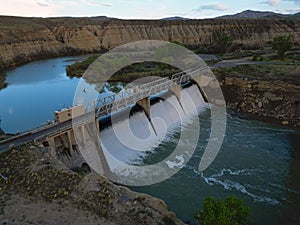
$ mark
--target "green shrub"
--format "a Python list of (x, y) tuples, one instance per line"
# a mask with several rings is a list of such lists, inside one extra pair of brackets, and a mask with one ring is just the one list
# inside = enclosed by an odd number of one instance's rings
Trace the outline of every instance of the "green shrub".
[(292, 39), (290, 36), (277, 36), (279, 37), (275, 37), (271, 43), (272, 45), (273, 50), (276, 50), (279, 59), (284, 59), (285, 53), (290, 50), (291, 50), (292, 46), (293, 46)]
[(218, 51), (221, 53), (227, 53), (232, 46), (233, 44), (233, 38), (229, 35), (224, 35), (220, 37), (217, 41)]
[(176, 225), (176, 224), (173, 219), (167, 216), (164, 216), (162, 220), (162, 222), (166, 225)]
[(244, 206), (242, 200), (234, 196), (229, 196), (224, 200), (216, 200), (212, 197), (205, 197), (204, 202), (203, 209), (198, 212), (194, 216), (198, 223), (202, 225), (244, 225), (251, 224), (249, 217), (250, 215), (250, 207)]
[(77, 62), (71, 65), (67, 66), (66, 71), (68, 76), (73, 77), (81, 77), (83, 74), (87, 69), (99, 56), (98, 54), (97, 54), (89, 56), (87, 59), (86, 59), (80, 62)]

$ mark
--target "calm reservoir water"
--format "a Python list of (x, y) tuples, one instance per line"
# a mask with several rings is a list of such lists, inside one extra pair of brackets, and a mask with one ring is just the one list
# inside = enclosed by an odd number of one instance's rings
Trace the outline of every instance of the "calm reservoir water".
[(1, 128), (6, 132), (10, 132), (12, 133), (24, 131), (38, 126), (44, 123), (48, 120), (54, 120), (53, 111), (72, 105), (75, 88), (79, 81), (77, 78), (70, 79), (66, 76), (65, 67), (66, 66), (75, 62), (74, 61), (84, 58), (80, 56), (78, 57), (68, 57), (38, 61), (21, 66), (13, 70), (7, 72), (6, 82), (8, 86), (0, 91), (0, 104)]
[[(201, 135), (195, 153), (191, 159), (176, 175), (161, 183), (142, 187), (130, 187), (134, 190), (151, 194), (164, 200), (172, 211), (176, 213), (179, 218), (188, 223), (194, 224), (193, 215), (196, 210), (201, 208), (204, 197), (209, 195), (222, 199), (229, 195), (236, 195), (242, 198), (246, 204), (251, 206), (253, 219), (256, 224), (300, 224), (300, 132), (283, 127), (241, 118), (229, 111), (227, 117), (227, 130), (223, 145), (216, 159), (210, 167), (202, 173), (196, 170), (206, 145), (210, 130), (210, 109), (204, 109), (199, 115), (201, 126)], [(1, 127), (4, 131), (13, 133), (18, 131), (22, 131), (39, 126), (49, 120), (53, 120), (53, 111), (68, 106), (72, 105), (75, 89), (80, 79), (76, 78), (70, 79), (65, 75), (65, 66), (84, 58), (84, 56), (68, 57), (38, 61), (21, 66), (6, 73), (6, 82), (8, 86), (0, 91), (0, 105)], [(150, 154), (143, 158), (143, 163), (149, 164), (163, 160), (173, 150), (177, 143), (180, 129), (177, 129), (164, 141), (159, 146), (152, 149)]]

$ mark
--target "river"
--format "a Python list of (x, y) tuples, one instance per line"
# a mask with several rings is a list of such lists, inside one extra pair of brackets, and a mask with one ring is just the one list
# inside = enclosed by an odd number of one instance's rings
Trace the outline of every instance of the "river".
[[(221, 150), (216, 159), (208, 169), (201, 173), (197, 170), (200, 159), (206, 145), (210, 130), (210, 113), (208, 107), (199, 114), (201, 129), (199, 141), (195, 152), (190, 161), (177, 174), (161, 183), (142, 187), (131, 187), (134, 191), (144, 192), (163, 199), (168, 205), (170, 210), (174, 211), (181, 220), (194, 225), (193, 215), (196, 210), (201, 208), (204, 196), (212, 196), (222, 199), (229, 195), (235, 195), (242, 198), (244, 202), (252, 208), (252, 218), (255, 224), (299, 224), (300, 206), (300, 133), (285, 127), (242, 118), (229, 110), (227, 114), (227, 132)], [(0, 103), (1, 129), (9, 133), (21, 132), (36, 127), (53, 119), (53, 111), (72, 105), (75, 90), (80, 79), (76, 78), (71, 79), (65, 75), (65, 66), (82, 59), (87, 56), (78, 56), (76, 57), (66, 57), (33, 62), (3, 73), (7, 87), (0, 90)], [(178, 140), (178, 129), (158, 146), (152, 149), (150, 154), (143, 158), (144, 163), (150, 164), (161, 160), (172, 151)]]

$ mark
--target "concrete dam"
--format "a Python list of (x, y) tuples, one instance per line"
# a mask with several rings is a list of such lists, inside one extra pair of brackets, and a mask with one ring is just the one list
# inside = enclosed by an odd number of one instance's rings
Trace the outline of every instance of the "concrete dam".
[[(214, 98), (212, 94), (208, 97), (207, 93), (215, 88), (215, 81), (211, 75), (208, 68), (204, 67), (174, 75), (171, 79), (163, 78), (144, 84), (132, 93), (129, 91), (124, 91), (114, 96), (109, 96), (104, 99), (99, 99), (94, 103), (96, 119), (79, 126), (73, 126), (72, 130), (52, 136), (46, 138), (46, 141), (55, 151), (56, 156), (70, 168), (88, 167), (93, 171), (108, 176), (124, 169), (124, 166), (134, 164), (138, 157), (142, 158), (154, 148), (158, 146), (172, 131), (176, 127), (180, 126), (192, 115), (197, 115), (201, 109), (207, 105), (205, 102), (220, 103), (220, 99)], [(106, 114), (109, 119), (107, 120), (102, 119)], [(174, 163), (170, 162), (167, 166), (172, 167)], [(206, 83), (205, 87), (202, 83)], [(183, 160), (179, 158), (179, 162)]]
[[(55, 154), (67, 165), (71, 168), (79, 167), (87, 161), (90, 167), (97, 172), (104, 172), (105, 166), (109, 166), (110, 171), (114, 169), (114, 165), (111, 159), (106, 162), (101, 162), (102, 157), (109, 158), (108, 152), (120, 161), (130, 163), (130, 159), (137, 154), (141, 154), (154, 147), (163, 139), (173, 126), (177, 126), (186, 118), (191, 114), (196, 114), (206, 104), (196, 84), (190, 84), (185, 88), (180, 91), (181, 98), (179, 99), (173, 94), (164, 91), (160, 96), (151, 98), (150, 105), (150, 117), (148, 118), (147, 113), (139, 106), (133, 111), (129, 108), (116, 113), (108, 121), (104, 121), (100, 118), (95, 123), (91, 122), (62, 134), (50, 137), (46, 139), (49, 144), (56, 149)], [(103, 151), (104, 155), (98, 153)], [(98, 148), (100, 144), (101, 148)]]
[[(135, 89), (123, 92), (97, 100), (85, 108), (77, 106), (55, 112), (56, 122), (38, 130), (29, 131), (0, 143), (2, 149), (7, 146), (11, 147), (11, 143), (25, 143), (29, 141), (40, 142), (49, 147), (52, 155), (60, 160), (68, 167), (74, 170), (82, 169), (95, 172), (104, 175), (117, 182), (120, 180), (112, 177), (117, 173), (129, 173), (127, 165), (134, 165), (136, 157), (142, 157), (160, 144), (176, 127), (181, 126), (192, 115), (197, 115), (206, 104), (206, 102), (217, 104), (225, 104), (218, 92), (218, 83), (207, 66), (172, 75), (171, 79), (163, 78), (147, 83)], [(174, 162), (169, 160), (164, 164), (169, 168), (174, 167)], [(179, 164), (185, 160), (180, 156), (176, 155), (175, 157)], [(105, 116), (108, 120), (104, 120)]]

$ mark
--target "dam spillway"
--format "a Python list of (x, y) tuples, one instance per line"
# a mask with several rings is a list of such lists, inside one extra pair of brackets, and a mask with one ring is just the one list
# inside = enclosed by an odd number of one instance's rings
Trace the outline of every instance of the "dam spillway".
[[(168, 137), (168, 134), (172, 133), (173, 128), (179, 126), (192, 115), (197, 115), (200, 110), (205, 106), (205, 102), (196, 84), (190, 86), (181, 90), (181, 96), (180, 100), (174, 95), (167, 95), (167, 94), (151, 106), (151, 120), (149, 121), (144, 111), (138, 111), (129, 117), (130, 110), (123, 112), (123, 118), (118, 117), (117, 121), (112, 123), (112, 125), (105, 128), (100, 131), (100, 138), (101, 146), (108, 161), (109, 166), (111, 170), (118, 169), (119, 163), (116, 162), (119, 161), (126, 163), (135, 163), (135, 161), (139, 156), (142, 157), (148, 152), (159, 145), (162, 141)], [(115, 121), (113, 117), (111, 121)]]

